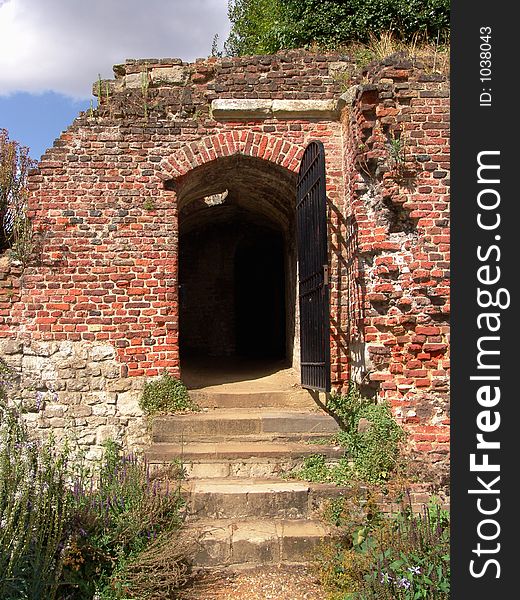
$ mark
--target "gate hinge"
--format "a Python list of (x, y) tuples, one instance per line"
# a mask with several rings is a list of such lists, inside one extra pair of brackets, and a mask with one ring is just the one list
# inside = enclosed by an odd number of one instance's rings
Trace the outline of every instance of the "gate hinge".
[(329, 285), (329, 269), (328, 265), (323, 265), (323, 284), (325, 285)]

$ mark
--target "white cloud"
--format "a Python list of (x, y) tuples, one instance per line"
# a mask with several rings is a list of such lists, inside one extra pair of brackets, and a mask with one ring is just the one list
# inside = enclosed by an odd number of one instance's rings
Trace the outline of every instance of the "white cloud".
[(227, 0), (0, 0), (0, 95), (23, 91), (37, 93), (51, 90), (76, 98), (90, 98), (92, 85), (100, 72), (102, 77), (112, 77), (112, 65), (123, 61), (127, 58), (148, 58), (177, 57), (187, 60), (210, 55), (213, 35), (218, 33), (221, 44), (228, 36)]

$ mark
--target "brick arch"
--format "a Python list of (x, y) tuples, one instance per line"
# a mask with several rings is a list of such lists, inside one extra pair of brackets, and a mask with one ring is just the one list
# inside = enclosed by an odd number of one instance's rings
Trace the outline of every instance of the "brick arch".
[(201, 166), (218, 158), (230, 156), (237, 154), (264, 159), (279, 165), (293, 172), (297, 172), (305, 148), (280, 137), (249, 131), (229, 131), (204, 137), (187, 145), (176, 151), (174, 155), (163, 161), (161, 165), (164, 180), (177, 179), (185, 175), (194, 168)]

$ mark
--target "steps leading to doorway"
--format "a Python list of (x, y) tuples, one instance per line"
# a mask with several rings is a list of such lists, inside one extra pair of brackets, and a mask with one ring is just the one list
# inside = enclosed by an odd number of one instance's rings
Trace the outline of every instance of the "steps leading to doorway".
[(317, 409), (316, 403), (309, 391), (303, 390), (271, 391), (254, 391), (254, 392), (238, 390), (216, 391), (194, 390), (188, 392), (192, 401), (202, 408), (226, 409), (242, 409), (247, 406), (250, 409), (266, 408), (281, 409), (292, 409), (312, 411)]
[[(345, 494), (348, 490), (329, 485), (317, 485), (299, 481), (283, 479), (279, 476), (301, 465), (306, 457), (315, 454), (324, 454), (332, 464), (344, 455), (343, 448), (327, 445), (324, 441), (340, 429), (335, 420), (318, 408), (307, 391), (299, 389), (280, 392), (223, 393), (213, 390), (198, 390), (207, 398), (209, 406), (219, 406), (203, 412), (155, 418), (152, 427), (152, 444), (146, 453), (149, 462), (155, 464), (180, 459), (184, 465), (187, 476), (183, 489), (187, 510), (187, 526), (199, 542), (194, 564), (199, 567), (240, 569), (266, 564), (306, 562), (317, 545), (332, 535), (332, 531), (317, 518), (317, 511), (327, 499)], [(233, 408), (227, 404), (230, 394), (239, 408)], [(304, 405), (298, 405), (298, 399), (305, 399)]]

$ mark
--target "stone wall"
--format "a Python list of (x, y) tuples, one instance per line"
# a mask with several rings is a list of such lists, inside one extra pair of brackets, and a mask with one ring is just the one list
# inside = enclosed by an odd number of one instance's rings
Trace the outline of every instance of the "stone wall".
[(86, 459), (92, 459), (99, 456), (103, 442), (109, 438), (119, 440), (129, 447), (138, 447), (148, 442), (148, 433), (138, 403), (143, 383), (142, 378), (125, 377), (123, 367), (115, 358), (114, 348), (110, 345), (70, 342), (23, 342), (19, 340), (3, 340), (2, 345), (2, 356), (7, 365), (20, 375), (18, 382), (26, 421), (45, 436), (52, 432), (58, 442), (68, 439), (87, 450)]
[[(29, 370), (37, 390), (52, 390), (44, 412), (32, 417), (41, 426), (61, 429), (67, 419), (89, 440), (94, 454), (107, 429), (136, 443), (140, 421), (134, 399), (145, 378), (157, 376), (164, 367), (179, 377), (179, 230), (208, 215), (203, 198), (229, 190), (228, 203), (274, 225), (293, 244), (294, 234), (295, 179), (306, 144), (319, 138), (325, 145), (329, 215), (333, 388), (344, 389), (351, 377), (394, 406), (395, 412), (412, 431), (412, 446), (432, 461), (445, 461), (448, 450), (448, 265), (448, 189), (449, 183), (448, 84), (444, 77), (430, 74), (399, 55), (361, 71), (348, 56), (293, 51), (272, 56), (201, 60), (191, 65), (175, 59), (129, 61), (114, 68), (115, 79), (93, 84), (100, 107), (81, 114), (46, 153), (30, 178), (31, 212), (39, 237), (41, 251), (22, 277), (8, 275), (16, 291), (1, 303), (0, 342), (15, 367)], [(294, 323), (298, 316), (294, 309), (288, 320)]]

